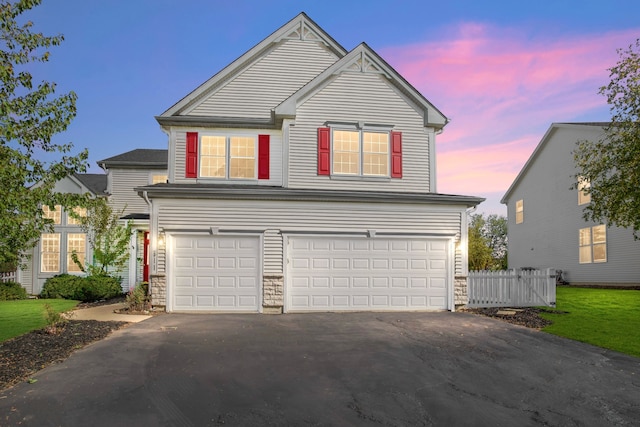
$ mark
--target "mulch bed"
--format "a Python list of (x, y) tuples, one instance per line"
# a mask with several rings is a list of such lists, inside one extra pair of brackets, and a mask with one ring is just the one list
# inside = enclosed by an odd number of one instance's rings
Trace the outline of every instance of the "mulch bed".
[(50, 333), (46, 329), (36, 330), (6, 341), (0, 344), (0, 391), (22, 381), (29, 380), (29, 377), (38, 371), (50, 365), (63, 361), (75, 351), (82, 348), (91, 343), (105, 338), (113, 331), (124, 327), (128, 322), (111, 321), (105, 322), (90, 320), (70, 320), (54, 333)]
[[(553, 323), (552, 321), (545, 319), (540, 316), (541, 309), (535, 308), (521, 308), (517, 309), (501, 308), (476, 308), (472, 309), (466, 309), (464, 311), (501, 320), (510, 323), (530, 328), (539, 329), (543, 328)], [(502, 311), (516, 311), (512, 314), (497, 314)]]

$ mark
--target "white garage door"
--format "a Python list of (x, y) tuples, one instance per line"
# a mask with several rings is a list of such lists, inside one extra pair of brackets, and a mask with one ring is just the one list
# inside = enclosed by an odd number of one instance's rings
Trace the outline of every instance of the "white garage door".
[(260, 273), (259, 264), (260, 238), (252, 236), (185, 236), (173, 237), (173, 249), (170, 264), (171, 283), (170, 296), (172, 303), (170, 311), (258, 311), (260, 302)]
[(393, 238), (313, 237), (289, 237), (287, 296), (287, 311), (412, 310), (447, 309), (447, 284), (448, 244), (446, 240)]

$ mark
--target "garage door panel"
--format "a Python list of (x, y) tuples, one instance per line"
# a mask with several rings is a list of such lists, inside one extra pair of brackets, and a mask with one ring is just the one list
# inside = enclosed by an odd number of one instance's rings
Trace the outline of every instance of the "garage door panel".
[(260, 279), (259, 262), (260, 238), (252, 236), (179, 236), (174, 239), (170, 282), (172, 297), (172, 310), (189, 311), (205, 310), (210, 311), (259, 311)]
[[(366, 310), (447, 309), (448, 262), (448, 243), (444, 241), (432, 241), (428, 239), (390, 238), (360, 238), (323, 236), (319, 237), (294, 236), (289, 238), (289, 266), (287, 274), (287, 311), (303, 311)], [(349, 247), (349, 251), (339, 251), (335, 249)]]

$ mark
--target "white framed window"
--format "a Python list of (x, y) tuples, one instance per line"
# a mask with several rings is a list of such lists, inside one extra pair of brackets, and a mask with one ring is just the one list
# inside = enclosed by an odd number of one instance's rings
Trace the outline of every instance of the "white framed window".
[(60, 225), (62, 216), (61, 213), (62, 210), (61, 205), (55, 205), (54, 209), (52, 209), (48, 206), (43, 204), (42, 209), (44, 218), (51, 219), (55, 225)]
[[(74, 209), (73, 207), (73, 212), (80, 217), (86, 217), (86, 208), (76, 207)], [(67, 225), (80, 225), (81, 221), (75, 218), (68, 214), (67, 215)]]
[(242, 179), (257, 179), (256, 137), (252, 136), (228, 136), (202, 135), (200, 142), (200, 162), (199, 173), (200, 177), (209, 178)]
[(389, 132), (385, 132), (362, 130), (354, 130), (332, 129), (332, 173), (338, 175), (371, 176), (380, 176), (385, 177), (389, 176), (390, 160), (390, 143)]
[(606, 225), (597, 225), (599, 226), (586, 227), (579, 230), (579, 263), (583, 264), (588, 263), (602, 263), (607, 261), (606, 236)]
[(168, 175), (166, 174), (152, 174), (150, 180), (152, 185), (155, 184), (162, 183), (166, 183), (168, 178)]
[(520, 224), (524, 222), (524, 206), (523, 199), (521, 199), (516, 202), (516, 224)]
[(590, 187), (590, 181), (584, 178), (580, 177), (578, 181), (578, 205), (582, 205), (587, 204), (591, 202), (591, 194), (587, 192)]
[(41, 246), (40, 261), (40, 271), (44, 273), (56, 273), (60, 272), (60, 233), (42, 233), (40, 241)]
[(67, 236), (67, 247), (66, 268), (68, 273), (75, 272), (82, 272), (79, 266), (73, 261), (72, 254), (75, 252), (80, 263), (84, 266), (85, 264), (86, 242), (86, 233), (68, 233)]

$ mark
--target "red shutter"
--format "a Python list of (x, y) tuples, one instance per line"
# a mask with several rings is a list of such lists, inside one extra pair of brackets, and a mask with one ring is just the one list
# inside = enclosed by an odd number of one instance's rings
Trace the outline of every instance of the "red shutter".
[(394, 132), (390, 132), (391, 140), (391, 178), (402, 178), (402, 132)]
[(330, 128), (318, 128), (318, 175), (330, 175)]
[(269, 173), (270, 169), (270, 135), (258, 135), (258, 179), (269, 179), (270, 175)]
[(186, 137), (186, 148), (185, 171), (185, 178), (197, 178), (198, 172), (198, 132), (187, 132)]

